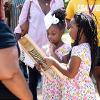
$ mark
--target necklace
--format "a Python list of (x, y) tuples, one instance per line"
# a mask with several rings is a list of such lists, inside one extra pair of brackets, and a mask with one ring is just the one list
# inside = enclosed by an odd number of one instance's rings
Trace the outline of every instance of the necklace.
[(46, 5), (44, 6), (49, 6), (50, 1), (48, 0), (42, 0), (42, 3)]
[(47, 6), (50, 4), (46, 3), (44, 4)]
[(93, 10), (95, 6), (96, 0), (94, 2), (94, 3), (90, 9), (89, 0), (87, 0), (88, 7), (89, 13), (91, 16), (93, 11)]

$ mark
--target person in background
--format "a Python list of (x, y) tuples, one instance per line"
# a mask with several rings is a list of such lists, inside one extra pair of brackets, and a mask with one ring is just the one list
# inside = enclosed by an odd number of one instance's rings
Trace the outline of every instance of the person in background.
[(18, 56), (18, 50), (16, 44), (16, 38), (15, 40), (14, 35), (9, 28), (5, 23), (4, 21), (5, 17), (4, 15), (3, 0), (0, 0), (0, 100), (33, 100), (33, 98), (28, 86), (21, 72), (19, 67)]
[[(49, 42), (49, 44), (45, 46), (43, 46), (43, 50), (46, 54), (47, 56), (51, 56), (53, 57), (60, 62), (63, 63), (67, 64), (68, 62), (68, 57), (69, 57), (68, 55), (71, 49), (71, 45), (69, 44), (65, 44), (62, 40), (62, 35), (64, 34), (66, 25), (65, 20), (65, 9), (58, 9), (56, 10), (52, 13), (48, 13), (45, 17), (44, 19), (47, 31), (47, 35)], [(62, 100), (62, 95), (63, 97), (62, 93), (63, 89), (62, 88), (63, 84), (64, 84), (61, 79), (56, 73), (55, 76), (54, 76), (52, 81), (49, 80), (46, 75), (43, 75), (43, 84), (42, 88), (43, 100), (47, 100), (48, 97), (48, 100)], [(38, 70), (38, 67), (37, 68)]]
[(11, 0), (10, 14), (10, 27), (14, 32), (14, 30), (18, 23), (19, 16), (21, 12), (22, 7), (25, 1), (26, 0)]
[[(24, 0), (6, 0), (4, 6), (5, 10), (6, 22), (13, 32), (15, 28), (18, 23), (18, 19), (21, 11), (21, 7), (22, 7), (24, 2), (26, 1)], [(23, 72), (25, 78), (28, 82), (28, 71), (26, 66), (24, 62), (23, 62), (19, 59), (20, 67), (22, 72)], [(21, 52), (19, 44), (17, 45), (19, 49), (18, 48), (19, 54), (19, 58), (20, 58), (21, 53), (19, 52)], [(17, 37), (16, 38), (17, 40)]]
[(98, 34), (97, 34), (99, 42), (98, 43), (98, 50), (97, 53), (98, 51), (96, 66), (93, 73), (94, 73), (94, 75), (96, 82), (97, 86), (97, 90), (98, 90), (100, 96), (100, 16), (99, 18), (100, 14), (100, 8), (99, 10), (100, 6), (100, 0), (75, 0), (77, 1), (73, 0), (70, 0), (68, 5), (66, 9), (66, 14), (67, 12), (66, 18), (68, 26), (69, 29), (70, 25), (71, 24), (69, 24), (71, 19), (74, 15), (76, 12), (84, 12), (92, 16), (97, 23), (97, 30)]
[[(91, 16), (88, 15), (83, 13), (76, 13), (72, 19), (71, 18), (70, 27), (70, 35), (74, 41), (70, 55), (70, 59), (68, 64), (69, 65), (65, 66), (60, 63), (56, 59), (48, 57), (45, 58), (46, 63), (49, 65), (54, 65), (62, 74), (66, 76), (66, 78), (64, 78), (65, 83), (63, 87), (63, 96), (62, 100), (96, 100), (96, 93), (94, 85), (91, 79), (89, 73), (90, 75), (90, 70), (94, 70), (95, 65), (95, 61), (97, 53), (97, 46), (98, 42), (97, 37), (97, 28), (95, 23)], [(65, 67), (67, 67), (66, 69), (62, 69)], [(40, 66), (41, 67), (42, 67), (41, 63)]]
[[(49, 13), (51, 10), (51, 12), (59, 8), (64, 7), (64, 5), (63, 0), (26, 0), (24, 4), (20, 15), (19, 18), (18, 24), (16, 28), (15, 29), (14, 33), (19, 33), (19, 35), (24, 35), (20, 33), (22, 32), (22, 31), (20, 26), (27, 20), (27, 16), (29, 16), (29, 25), (28, 34), (39, 47), (42, 48), (42, 46), (47, 44), (48, 42), (45, 25), (44, 20), (45, 15)], [(29, 67), (29, 86), (31, 90), (34, 97), (34, 100), (37, 100), (37, 90), (36, 86), (37, 88), (38, 78), (40, 81), (40, 77), (41, 77), (39, 72), (37, 71), (35, 67), (33, 69)], [(30, 11), (28, 14), (29, 8), (30, 6)], [(31, 7), (30, 5), (31, 2)]]

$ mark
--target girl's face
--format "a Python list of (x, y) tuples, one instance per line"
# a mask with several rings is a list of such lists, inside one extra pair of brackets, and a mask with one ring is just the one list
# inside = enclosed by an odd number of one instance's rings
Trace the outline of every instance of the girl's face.
[(71, 24), (70, 29), (70, 35), (73, 40), (76, 40), (78, 28), (73, 18), (70, 22), (70, 26)]
[(62, 33), (63, 35), (64, 30), (60, 30), (56, 25), (51, 25), (47, 32), (47, 36), (49, 41), (51, 41), (49, 42), (55, 44), (59, 43), (60, 40), (61, 42)]

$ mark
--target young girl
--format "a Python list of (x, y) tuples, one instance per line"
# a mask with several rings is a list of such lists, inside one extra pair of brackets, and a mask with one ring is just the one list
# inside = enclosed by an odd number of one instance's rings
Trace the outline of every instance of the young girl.
[(91, 79), (89, 75), (91, 69), (92, 71), (95, 65), (95, 61), (97, 48), (97, 30), (96, 25), (94, 21), (90, 16), (83, 13), (76, 13), (71, 21), (70, 35), (75, 42), (74, 41), (73, 47), (71, 52), (71, 56), (69, 62), (67, 66), (67, 70), (65, 70), (63, 69), (61, 64), (56, 60), (53, 58), (49, 58), (51, 57), (46, 58), (46, 63), (50, 65), (53, 65), (61, 72), (67, 77), (64, 79), (65, 83), (63, 87), (64, 93), (63, 91), (63, 96), (62, 100), (96, 100), (95, 91), (95, 89)]
[[(66, 44), (63, 42), (62, 42), (61, 38), (65, 30), (65, 10), (63, 9), (59, 9), (55, 11), (52, 14), (50, 13), (47, 15), (46, 16), (44, 20), (45, 20), (45, 23), (47, 31), (47, 36), (50, 43), (50, 44), (44, 47), (43, 48), (48, 56), (51, 56), (58, 60), (59, 62), (63, 63), (67, 63), (68, 61), (68, 56), (67, 56), (71, 49), (71, 45), (70, 44)], [(61, 100), (62, 96), (62, 87), (63, 83), (61, 81), (60, 77), (56, 74), (51, 82), (44, 74), (43, 77), (43, 92), (42, 90), (43, 96), (43, 100)]]

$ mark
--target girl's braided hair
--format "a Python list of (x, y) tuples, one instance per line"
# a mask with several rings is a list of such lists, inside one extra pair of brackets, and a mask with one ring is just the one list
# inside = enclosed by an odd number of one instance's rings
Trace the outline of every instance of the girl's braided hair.
[(88, 43), (89, 43), (91, 52), (91, 61), (92, 59), (91, 67), (91, 71), (93, 71), (93, 68), (94, 70), (96, 60), (97, 52), (98, 39), (97, 38), (97, 27), (95, 22), (91, 16), (84, 13), (77, 13), (74, 15), (74, 19), (78, 27), (77, 37), (73, 45), (73, 46), (78, 45), (82, 35), (80, 35), (80, 34), (82, 30), (82, 34), (83, 32), (86, 38)]

